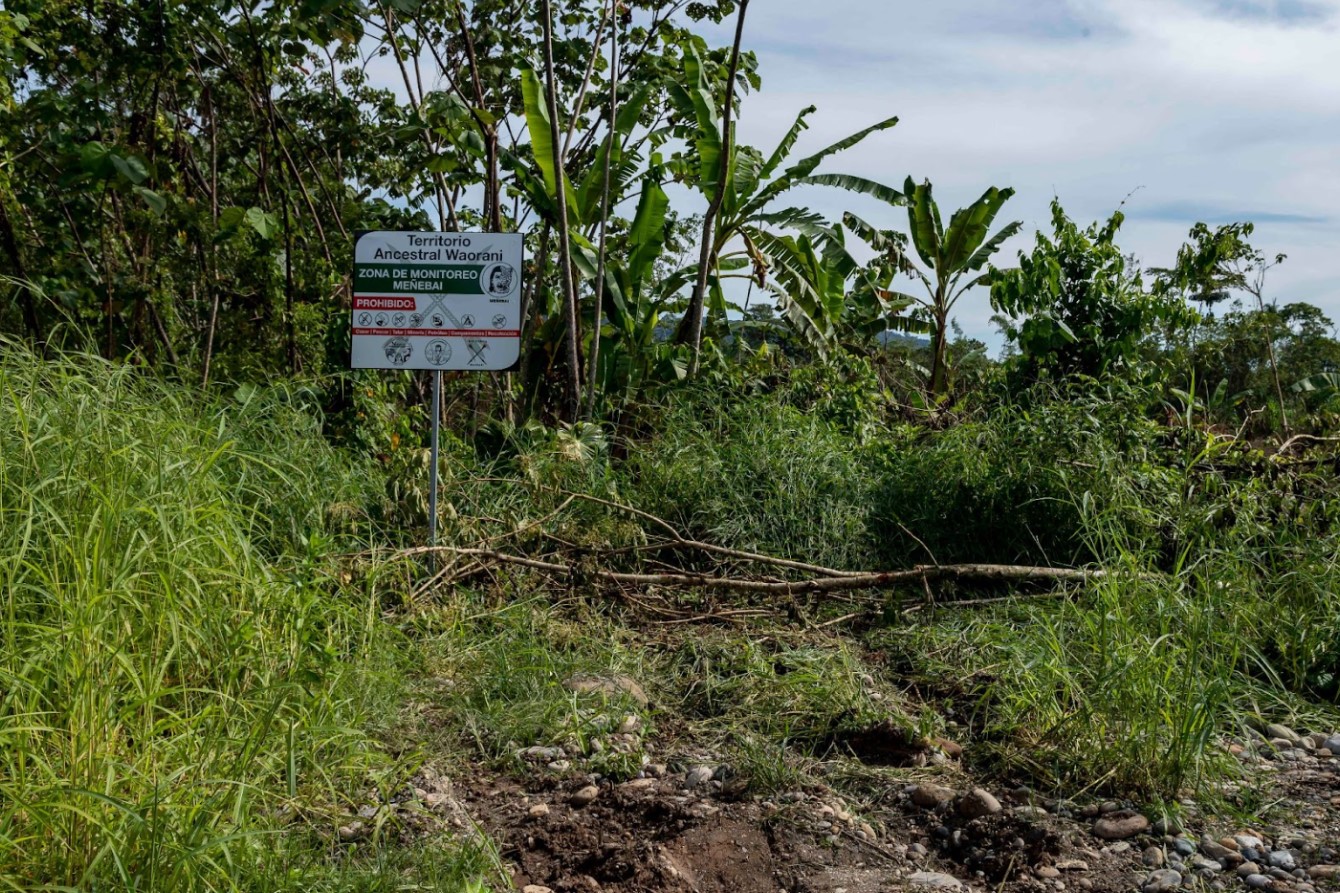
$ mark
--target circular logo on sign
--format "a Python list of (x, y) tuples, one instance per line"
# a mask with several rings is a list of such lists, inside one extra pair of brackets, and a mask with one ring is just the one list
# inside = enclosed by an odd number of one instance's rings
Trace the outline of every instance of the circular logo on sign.
[(502, 314), (498, 314), (493, 317), (492, 322), (494, 329), (502, 329), (507, 323), (507, 317)]
[(406, 314), (402, 313), (396, 313), (393, 318), (394, 325), (398, 328), (403, 328), (406, 321)]
[(461, 325), (467, 328), (475, 328), (475, 320), (473, 315), (467, 314), (461, 318)]
[(385, 328), (388, 322), (388, 317), (386, 313), (378, 313), (375, 318), (376, 327)]
[(483, 292), (495, 297), (505, 297), (511, 295), (514, 290), (516, 282), (515, 269), (509, 264), (498, 262), (489, 265), (482, 270), (480, 284)]
[(404, 366), (409, 360), (412, 354), (412, 345), (406, 337), (395, 337), (387, 340), (384, 344), (384, 352), (389, 362), (395, 366)]
[(364, 327), (367, 327), (371, 325), (373, 319), (371, 313), (364, 312), (359, 315), (359, 324)]
[(450, 344), (446, 340), (436, 339), (429, 342), (425, 349), (425, 359), (431, 365), (440, 367), (445, 365), (450, 361), (452, 353)]

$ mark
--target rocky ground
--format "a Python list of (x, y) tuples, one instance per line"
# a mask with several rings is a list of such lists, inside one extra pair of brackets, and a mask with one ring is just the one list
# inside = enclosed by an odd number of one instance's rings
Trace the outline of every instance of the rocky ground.
[[(842, 797), (822, 778), (849, 771), (852, 753), (821, 765), (813, 783), (791, 791), (761, 793), (731, 766), (706, 758), (647, 764), (634, 778), (618, 782), (587, 770), (592, 747), (532, 747), (518, 750), (516, 768), (500, 774), (480, 767), (449, 779), (427, 769), (397, 803), (366, 808), (339, 832), (342, 840), (356, 840), (393, 813), (407, 832), (433, 820), (475, 833), (480, 829), (497, 844), (519, 890), (531, 893), (863, 893), (906, 890), (1065, 891), (1273, 890), (1306, 893), (1340, 889), (1340, 733), (1303, 735), (1274, 724), (1249, 741), (1222, 742), (1245, 770), (1227, 798), (1251, 790), (1257, 818), (1250, 821), (1208, 815), (1190, 800), (1182, 804), (1185, 828), (1165, 817), (1152, 820), (1140, 803), (1045, 799), (1027, 790), (978, 781), (961, 767), (962, 748), (945, 738), (921, 743), (921, 750), (890, 746), (904, 757), (901, 767), (853, 786), (848, 775)], [(608, 733), (594, 750), (634, 748), (655, 755), (655, 742), (642, 741), (637, 716), (607, 722)]]

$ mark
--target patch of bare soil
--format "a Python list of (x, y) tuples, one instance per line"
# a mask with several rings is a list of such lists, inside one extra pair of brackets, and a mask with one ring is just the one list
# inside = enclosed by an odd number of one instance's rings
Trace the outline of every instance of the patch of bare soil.
[[(863, 799), (880, 805), (858, 814), (833, 792), (820, 786), (764, 798), (688, 771), (650, 775), (617, 785), (588, 775), (494, 775), (481, 769), (455, 787), (461, 806), (501, 847), (519, 891), (565, 893), (877, 893), (942, 889), (1034, 893), (1262, 889), (1288, 893), (1316, 893), (1340, 889), (1340, 868), (1328, 873), (1340, 843), (1340, 758), (1301, 755), (1294, 759), (1245, 754), (1246, 781), (1261, 786), (1255, 795), (1278, 798), (1265, 827), (1244, 827), (1222, 820), (1169, 835), (1149, 826), (1116, 840), (1099, 837), (1099, 826), (1142, 821), (1136, 813), (1114, 812), (1118, 804), (1086, 806), (1036, 799), (1023, 790), (1002, 794), (984, 810), (966, 806), (972, 782), (959, 772), (942, 775), (941, 801), (929, 804), (924, 793), (896, 783)], [(1259, 872), (1250, 872), (1254, 843), (1260, 845)]]

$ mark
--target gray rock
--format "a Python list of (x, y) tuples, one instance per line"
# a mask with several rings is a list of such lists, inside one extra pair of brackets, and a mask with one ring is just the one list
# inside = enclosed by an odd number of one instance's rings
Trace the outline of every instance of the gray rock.
[(338, 829), (338, 834), (341, 840), (345, 842), (355, 842), (363, 839), (368, 836), (368, 829), (362, 821), (355, 821), (347, 825), (343, 826)]
[(595, 801), (598, 797), (600, 793), (599, 788), (594, 785), (588, 785), (575, 792), (569, 799), (569, 803), (576, 808), (584, 807)]
[(1192, 841), (1186, 838), (1177, 838), (1172, 843), (1174, 851), (1181, 856), (1188, 857), (1196, 853), (1197, 849), (1196, 844)]
[(1279, 868), (1270, 868), (1265, 872), (1268, 877), (1278, 880), (1289, 881), (1293, 880), (1293, 875), (1289, 872)]
[(1209, 839), (1203, 839), (1200, 846), (1200, 851), (1206, 856), (1217, 861), (1222, 862), (1228, 857), (1232, 850), (1216, 841)]
[(1142, 893), (1166, 893), (1181, 886), (1183, 879), (1180, 873), (1171, 869), (1162, 869), (1152, 872), (1141, 886)]
[(1150, 828), (1150, 822), (1144, 815), (1128, 810), (1120, 810), (1103, 816), (1095, 823), (1093, 830), (1095, 835), (1105, 840), (1123, 840), (1144, 832)]
[(908, 883), (914, 886), (920, 886), (938, 889), (960, 889), (964, 886), (958, 879), (950, 875), (938, 872), (919, 871), (909, 875), (906, 879)]
[(1026, 821), (1039, 821), (1046, 818), (1049, 814), (1047, 810), (1041, 807), (1024, 805), (1015, 807), (1010, 810), (1012, 814)]
[(1251, 874), (1244, 877), (1244, 882), (1249, 888), (1256, 889), (1268, 889), (1274, 886), (1274, 881), (1270, 878), (1261, 874)]
[(1271, 867), (1280, 869), (1286, 871), (1293, 871), (1297, 866), (1296, 860), (1292, 853), (1287, 850), (1277, 850), (1270, 853), (1266, 858), (1266, 864)]
[(1254, 862), (1245, 862), (1236, 869), (1237, 876), (1244, 878), (1253, 874), (1259, 874), (1261, 870), (1260, 866)]
[(1309, 869), (1308, 873), (1310, 878), (1314, 880), (1331, 880), (1340, 878), (1340, 866), (1336, 865), (1316, 865)]
[(1145, 866), (1154, 869), (1162, 868), (1165, 863), (1166, 859), (1164, 851), (1160, 848), (1155, 846), (1150, 846), (1143, 851), (1142, 856), (1142, 861)]
[(701, 765), (692, 768), (686, 773), (685, 780), (685, 786), (691, 789), (696, 788), (711, 781), (714, 774), (713, 768), (709, 766)]
[(1265, 734), (1272, 739), (1282, 739), (1287, 741), (1292, 745), (1296, 746), (1301, 743), (1303, 739), (1294, 731), (1288, 727), (1277, 723), (1268, 725), (1265, 730)]
[(1328, 750), (1335, 755), (1340, 755), (1340, 734), (1336, 734), (1328, 737), (1323, 742), (1321, 746)]
[(1223, 870), (1223, 865), (1219, 862), (1208, 858), (1197, 853), (1189, 858), (1187, 864), (1192, 868), (1196, 870), (1205, 870), (1218, 873)]
[(912, 788), (910, 795), (913, 803), (921, 808), (934, 809), (951, 800), (954, 795), (953, 791), (942, 786), (928, 783), (926, 784), (919, 784)]
[(973, 819), (996, 814), (1002, 811), (1002, 806), (994, 796), (983, 788), (978, 787), (973, 789), (959, 800), (957, 807), (959, 813), (966, 818)]
[(1258, 850), (1263, 849), (1265, 845), (1261, 838), (1253, 835), (1242, 834), (1234, 836), (1234, 840), (1242, 851), (1249, 847)]

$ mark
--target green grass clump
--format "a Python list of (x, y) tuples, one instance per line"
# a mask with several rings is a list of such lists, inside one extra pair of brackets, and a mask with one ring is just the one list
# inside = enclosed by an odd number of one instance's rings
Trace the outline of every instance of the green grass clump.
[(360, 533), (360, 503), (379, 483), (328, 447), (293, 393), (241, 392), (215, 403), (88, 356), (46, 361), (6, 344), (0, 357), (0, 888), (175, 891), (303, 888), (301, 861), (284, 839), (282, 815), (303, 815), (314, 832), (334, 826), (320, 815), (355, 798), (388, 765), (360, 725), (377, 692), (366, 657), (382, 638), (372, 606), (340, 591), (329, 556)]

